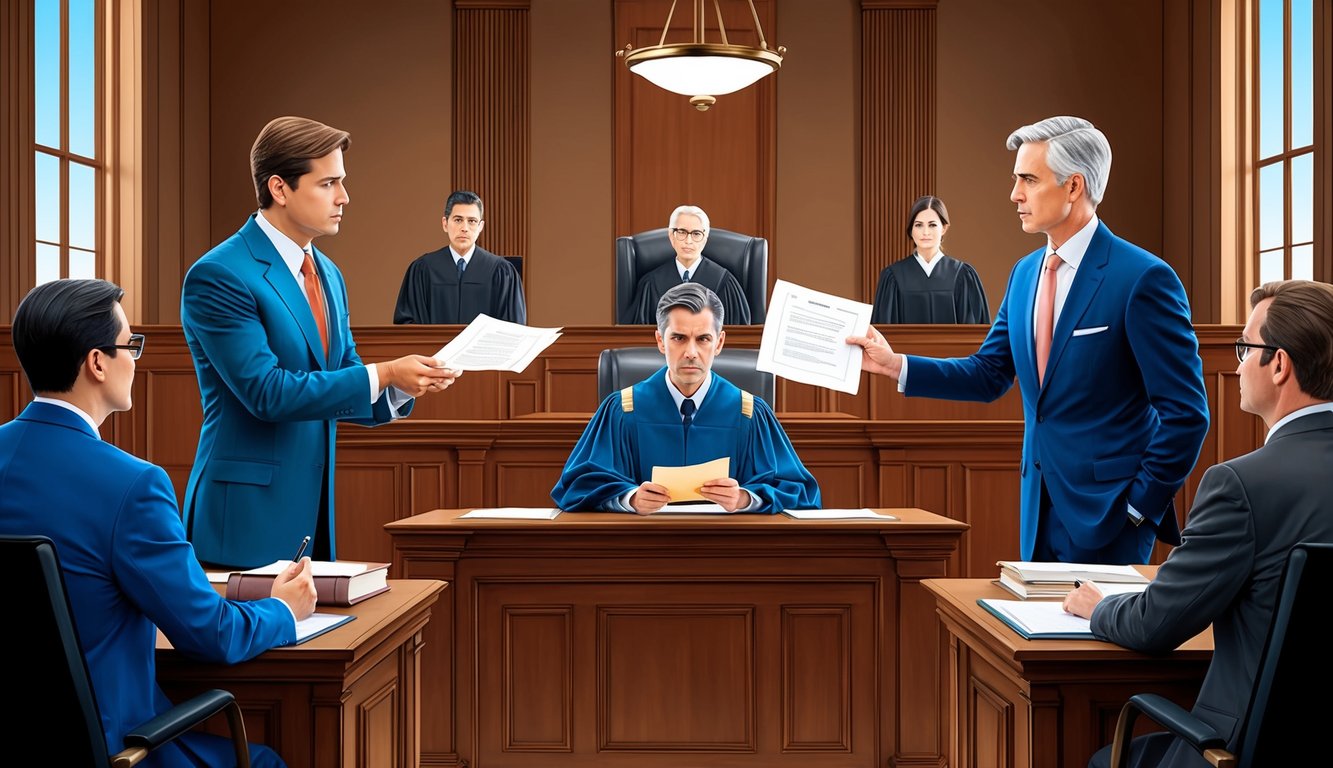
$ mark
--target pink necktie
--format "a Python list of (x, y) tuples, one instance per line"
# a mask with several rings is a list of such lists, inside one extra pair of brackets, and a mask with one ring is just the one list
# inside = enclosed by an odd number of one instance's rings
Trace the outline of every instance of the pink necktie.
[(1039, 284), (1036, 305), (1035, 332), (1036, 360), (1039, 384), (1044, 383), (1044, 376), (1052, 344), (1053, 333), (1057, 272), (1062, 260), (1058, 253), (1053, 252), (1046, 260)]

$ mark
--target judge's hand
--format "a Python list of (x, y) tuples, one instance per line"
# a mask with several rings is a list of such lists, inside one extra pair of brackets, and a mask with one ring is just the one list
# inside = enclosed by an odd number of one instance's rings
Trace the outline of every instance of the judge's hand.
[(846, 343), (861, 346), (864, 350), (862, 358), (862, 369), (869, 372), (886, 375), (896, 380), (900, 375), (902, 368), (902, 355), (895, 353), (883, 335), (872, 326), (868, 326), (866, 336), (852, 336), (846, 338)]
[(1083, 581), (1077, 588), (1066, 594), (1063, 603), (1063, 608), (1066, 612), (1090, 619), (1097, 604), (1103, 598), (1103, 594), (1093, 582)]
[(748, 505), (750, 500), (749, 493), (740, 487), (737, 480), (729, 477), (725, 477), (705, 482), (699, 489), (699, 493), (709, 500), (720, 505), (729, 512), (733, 512)]
[(412, 397), (419, 397), (428, 393), (443, 391), (449, 387), (461, 373), (444, 367), (442, 362), (433, 357), (420, 355), (410, 355), (396, 360), (376, 364), (381, 386), (393, 386)]
[(660, 510), (664, 505), (670, 501), (668, 490), (665, 486), (645, 481), (630, 498), (630, 505), (638, 515), (650, 515)]
[(317, 594), (313, 580), (313, 571), (310, 557), (304, 557), (300, 560), (293, 563), (275, 578), (271, 591), (271, 596), (280, 599), (287, 604), (298, 621), (303, 620), (313, 613), (316, 603)]

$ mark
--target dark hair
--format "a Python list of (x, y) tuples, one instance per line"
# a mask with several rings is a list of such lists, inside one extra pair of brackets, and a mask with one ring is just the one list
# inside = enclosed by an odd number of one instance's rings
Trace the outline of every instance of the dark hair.
[[(1265, 343), (1284, 349), (1292, 361), (1297, 382), (1304, 393), (1319, 400), (1333, 400), (1333, 285), (1305, 280), (1289, 280), (1264, 283), (1250, 294), (1251, 308), (1271, 297), (1265, 322), (1258, 332)], [(1264, 349), (1259, 365), (1268, 365), (1275, 353)]]
[(252, 147), (250, 158), (258, 205), (262, 209), (268, 209), (274, 201), (267, 182), (276, 175), (293, 189), (297, 188), (300, 177), (310, 172), (311, 160), (323, 157), (336, 149), (347, 150), (350, 145), (350, 135), (346, 132), (307, 118), (288, 116), (273, 119), (261, 130)]
[(455, 205), (474, 205), (478, 206), (479, 212), (479, 217), (484, 221), (484, 205), (482, 200), (476, 193), (466, 190), (458, 190), (451, 193), (447, 199), (444, 211), (444, 217), (449, 218)]
[(50, 281), (33, 288), (20, 303), (13, 321), (12, 332), (14, 348), (34, 393), (64, 393), (73, 388), (86, 355), (93, 349), (103, 349), (113, 358), (119, 350), (111, 348), (122, 328), (113, 307), (124, 295), (123, 289), (108, 281), (94, 279), (68, 280)]
[(913, 226), (918, 215), (928, 209), (933, 210), (939, 217), (942, 224), (947, 226), (949, 222), (948, 211), (941, 199), (933, 196), (927, 195), (918, 198), (914, 203), (907, 218), (906, 231), (908, 239), (912, 239)]
[(658, 330), (665, 334), (671, 311), (676, 308), (684, 308), (697, 315), (706, 309), (711, 310), (714, 315), (714, 331), (720, 334), (723, 326), (724, 306), (715, 292), (698, 282), (691, 281), (677, 284), (665, 292), (659, 300), (656, 309), (656, 315)]

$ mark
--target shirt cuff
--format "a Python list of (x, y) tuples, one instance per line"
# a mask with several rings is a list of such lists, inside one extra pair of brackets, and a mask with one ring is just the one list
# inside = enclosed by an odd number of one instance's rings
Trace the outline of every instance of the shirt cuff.
[(763, 504), (763, 500), (758, 496), (744, 487), (740, 489), (749, 496), (750, 502), (745, 506), (734, 510), (738, 513), (753, 512), (758, 510)]
[(613, 497), (608, 500), (607, 504), (613, 511), (630, 512), (635, 511), (631, 504), (631, 499), (638, 489), (637, 487), (619, 498)]
[(1134, 505), (1126, 503), (1129, 517), (1134, 521), (1135, 525), (1141, 524), (1145, 519), (1143, 515), (1135, 509)]
[(370, 402), (373, 403), (378, 400), (382, 392), (379, 381), (376, 364), (368, 364), (363, 366), (367, 369), (370, 392)]
[(900, 394), (905, 392), (906, 384), (908, 373), (908, 357), (904, 354), (902, 357), (902, 364), (897, 383), (897, 390)]
[(295, 613), (291, 606), (286, 603), (286, 601), (280, 598), (273, 598), (275, 599), (288, 610), (292, 617), (294, 627), (298, 622)]

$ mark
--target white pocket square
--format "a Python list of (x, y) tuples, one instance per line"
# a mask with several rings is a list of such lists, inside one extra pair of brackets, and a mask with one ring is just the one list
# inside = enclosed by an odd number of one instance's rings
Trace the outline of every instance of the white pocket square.
[(1089, 328), (1077, 329), (1072, 332), (1072, 336), (1076, 337), (1100, 333), (1108, 330), (1109, 326), (1098, 326)]

